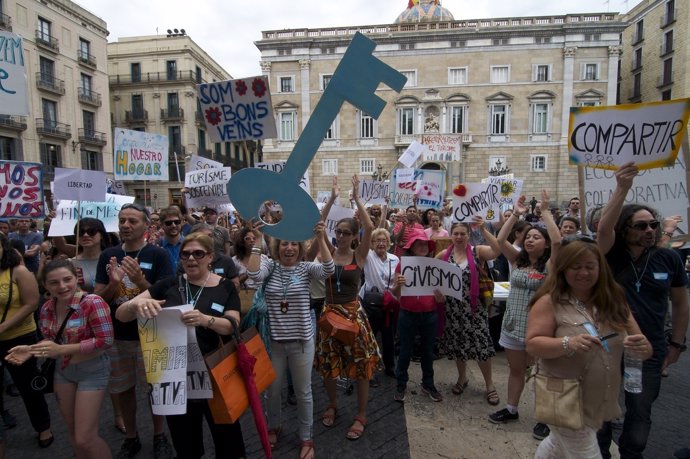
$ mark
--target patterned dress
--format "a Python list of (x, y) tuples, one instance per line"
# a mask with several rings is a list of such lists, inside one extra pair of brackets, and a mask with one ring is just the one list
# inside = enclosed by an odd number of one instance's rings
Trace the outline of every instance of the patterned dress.
[[(477, 306), (476, 313), (472, 312), (470, 304), (470, 289), (471, 281), (470, 268), (468, 264), (463, 268), (462, 275), (463, 289), (461, 301), (452, 297), (446, 297), (445, 310), (445, 330), (440, 342), (441, 351), (449, 358), (464, 361), (472, 360), (485, 361), (495, 356), (495, 352), (489, 330), (488, 321), (488, 311), (481, 303)], [(448, 262), (455, 263), (454, 257), (452, 253)], [(478, 267), (480, 262), (475, 256), (475, 262)]]

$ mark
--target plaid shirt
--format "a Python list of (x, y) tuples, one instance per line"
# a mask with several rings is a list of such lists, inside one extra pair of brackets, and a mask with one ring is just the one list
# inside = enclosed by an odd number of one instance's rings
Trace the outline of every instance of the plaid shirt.
[[(87, 295), (77, 290), (69, 307), (75, 311), (69, 317), (61, 338), (61, 344), (80, 344), (80, 353), (87, 354), (107, 349), (112, 346), (114, 333), (111, 320), (110, 309), (107, 303), (100, 297), (96, 295)], [(57, 322), (55, 307), (56, 299), (51, 299), (46, 302), (41, 309), (39, 321), (39, 326), (44, 339), (54, 341), (61, 324)], [(61, 369), (67, 365), (71, 356), (64, 356)]]

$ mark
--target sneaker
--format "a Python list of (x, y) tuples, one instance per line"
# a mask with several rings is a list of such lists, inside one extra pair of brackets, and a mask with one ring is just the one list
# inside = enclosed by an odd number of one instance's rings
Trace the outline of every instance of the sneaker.
[(489, 416), (489, 421), (495, 424), (500, 424), (518, 420), (519, 418), (519, 412), (511, 413), (506, 407), (494, 413)]
[(401, 387), (397, 388), (394, 397), (394, 401), (402, 403), (404, 403), (406, 394), (406, 389), (404, 388), (399, 388)]
[(131, 459), (140, 451), (142, 446), (138, 437), (133, 438), (126, 438), (123, 442), (120, 450), (115, 457), (115, 459)]
[(550, 433), (550, 428), (545, 424), (541, 423), (537, 423), (533, 428), (533, 438), (540, 441), (545, 439)]
[(4, 428), (8, 430), (16, 427), (17, 425), (17, 420), (15, 416), (11, 414), (8, 410), (3, 410), (0, 414), (1, 415), (4, 426)]
[(435, 402), (441, 402), (443, 399), (443, 397), (433, 385), (429, 387), (425, 387), (423, 384), (421, 387), (422, 392), (426, 394)]
[(172, 448), (165, 434), (154, 435), (153, 446), (153, 455), (154, 459), (173, 459), (173, 453)]

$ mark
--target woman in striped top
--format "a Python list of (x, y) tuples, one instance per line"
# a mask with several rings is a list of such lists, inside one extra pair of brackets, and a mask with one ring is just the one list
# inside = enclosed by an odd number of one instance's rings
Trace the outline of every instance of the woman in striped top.
[(325, 223), (319, 222), (315, 228), (315, 242), (319, 247), (322, 258), (322, 263), (302, 261), (305, 253), (303, 243), (273, 239), (271, 243), (271, 252), (273, 260), (260, 261), (261, 250), (257, 245), (252, 249), (247, 268), (248, 277), (258, 283), (267, 279), (265, 293), (271, 332), (271, 359), (277, 377), (268, 390), (268, 406), (269, 440), (273, 447), (277, 443), (281, 420), (281, 390), (287, 366), (290, 368), (296, 397), (301, 445), (300, 458), (311, 459), (314, 453), (312, 436), (313, 418), (313, 401), (311, 385), (311, 374), (315, 351), (314, 334), (310, 313), (310, 280), (315, 279), (325, 279), (335, 272), (333, 261), (325, 241)]

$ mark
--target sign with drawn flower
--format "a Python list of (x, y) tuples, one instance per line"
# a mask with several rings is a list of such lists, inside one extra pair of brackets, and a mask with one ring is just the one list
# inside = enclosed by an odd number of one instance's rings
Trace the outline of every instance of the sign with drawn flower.
[(483, 217), (485, 221), (499, 221), (501, 188), (500, 184), (494, 183), (464, 183), (455, 185), (452, 190), (453, 208), (453, 222), (460, 222), (471, 223), (473, 215), (478, 215)]
[(522, 189), (523, 181), (505, 176), (494, 176), (489, 178), (488, 183), (493, 183), (498, 185), (500, 190), (500, 194), (499, 198), (500, 204), (505, 204), (513, 206), (519, 197)]
[(276, 128), (267, 77), (263, 76), (257, 76), (248, 78), (201, 84), (197, 86), (200, 104), (209, 137), (213, 143), (263, 139), (276, 137)]

